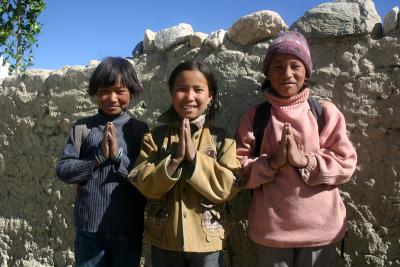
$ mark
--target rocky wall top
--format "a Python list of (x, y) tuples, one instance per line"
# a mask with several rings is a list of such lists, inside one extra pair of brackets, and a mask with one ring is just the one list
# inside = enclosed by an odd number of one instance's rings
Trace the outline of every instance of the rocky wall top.
[[(218, 81), (222, 110), (215, 122), (233, 134), (236, 125), (246, 108), (264, 100), (258, 89), (265, 78), (260, 71), (263, 58), (272, 38), (282, 30), (295, 29), (305, 34), (309, 41), (314, 67), (311, 84), (313, 95), (334, 102), (345, 115), (349, 137), (358, 151), (359, 160), (356, 172), (350, 182), (340, 187), (347, 208), (349, 233), (346, 243), (345, 259), (338, 262), (338, 266), (400, 266), (400, 182), (398, 174), (400, 170), (400, 42), (399, 9), (395, 8), (385, 16), (383, 25), (372, 1), (365, 0), (349, 1), (342, 0), (322, 4), (308, 11), (289, 27), (276, 12), (264, 10), (240, 18), (227, 30), (218, 30), (210, 34), (195, 32), (189, 24), (184, 23), (156, 32), (146, 30), (143, 41), (134, 48), (131, 60), (146, 91), (130, 107), (130, 113), (154, 126), (158, 114), (169, 106), (170, 98), (166, 82), (173, 68), (181, 61), (194, 59), (206, 62), (212, 69)], [(74, 188), (58, 180), (55, 175), (55, 163), (64, 146), (71, 124), (79, 118), (96, 112), (96, 106), (86, 94), (89, 77), (97, 63), (93, 62), (87, 66), (66, 67), (53, 71), (31, 70), (18, 77), (3, 79), (0, 90), (0, 176), (3, 182), (0, 191), (0, 266), (73, 266), (73, 212)], [(255, 251), (246, 234), (246, 218), (249, 193), (244, 191), (232, 201), (233, 230), (230, 240), (231, 254), (237, 267), (255, 266)]]

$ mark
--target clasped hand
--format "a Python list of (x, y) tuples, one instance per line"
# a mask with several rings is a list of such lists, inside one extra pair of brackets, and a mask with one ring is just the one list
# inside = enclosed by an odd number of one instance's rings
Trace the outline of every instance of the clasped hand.
[(196, 154), (196, 149), (192, 141), (191, 135), (191, 131), (189, 119), (185, 118), (182, 121), (181, 126), (179, 132), (179, 141), (176, 152), (173, 156), (173, 158), (179, 162), (181, 162), (185, 159), (190, 162), (193, 162)]
[(179, 130), (179, 141), (175, 153), (171, 155), (171, 160), (167, 166), (167, 172), (171, 177), (183, 160), (187, 160), (189, 162), (193, 162), (195, 158), (196, 154), (196, 149), (192, 141), (191, 134), (191, 130), (190, 126), (189, 119), (185, 118), (182, 121), (181, 126)]
[(102, 152), (105, 159), (111, 158), (115, 158), (117, 155), (119, 147), (118, 143), (118, 139), (116, 130), (112, 122), (108, 122), (105, 126), (103, 133), (103, 137), (101, 145)]
[(294, 136), (292, 127), (290, 123), (285, 123), (282, 132), (281, 139), (278, 143), (278, 151), (276, 156), (269, 159), (269, 163), (270, 167), (274, 170), (278, 170), (287, 164), (289, 164), (297, 168), (304, 168), (307, 164), (307, 159), (304, 153), (304, 147), (298, 139)]

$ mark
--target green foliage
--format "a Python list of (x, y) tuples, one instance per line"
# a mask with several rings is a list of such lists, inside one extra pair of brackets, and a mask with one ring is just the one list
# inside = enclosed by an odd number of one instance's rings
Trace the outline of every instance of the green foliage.
[(0, 0), (0, 54), (3, 58), (4, 62), (0, 62), (1, 63), (9, 62), (9, 73), (15, 72), (17, 74), (25, 70), (29, 66), (33, 64), (33, 47), (37, 47), (37, 37), (40, 32), (41, 25), (38, 21), (38, 17), (45, 7), (44, 0)]

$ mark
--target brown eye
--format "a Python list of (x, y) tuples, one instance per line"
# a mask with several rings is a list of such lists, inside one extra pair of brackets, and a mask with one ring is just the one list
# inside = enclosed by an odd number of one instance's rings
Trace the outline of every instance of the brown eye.
[(97, 91), (98, 96), (99, 95), (104, 95), (108, 92), (106, 90), (100, 89)]
[(176, 91), (182, 92), (186, 90), (186, 88), (182, 86), (178, 86), (173, 89)]

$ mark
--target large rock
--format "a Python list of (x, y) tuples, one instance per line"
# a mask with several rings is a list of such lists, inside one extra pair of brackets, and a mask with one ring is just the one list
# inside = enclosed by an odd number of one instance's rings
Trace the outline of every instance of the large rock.
[(365, 35), (370, 34), (375, 37), (380, 37), (382, 34), (382, 30), (381, 19), (377, 12), (373, 0), (358, 0), (354, 1), (346, 0), (341, 0), (331, 3), (324, 3), (317, 6), (308, 11), (289, 28), (292, 29), (296, 29), (308, 37), (312, 36), (313, 38), (334, 37), (353, 35)]
[(163, 51), (168, 49), (179, 44), (184, 43), (188, 41), (190, 36), (194, 33), (191, 25), (184, 23), (180, 23), (182, 24), (165, 29), (161, 30), (158, 32), (156, 34), (154, 42), (155, 45), (158, 50)]
[(190, 37), (189, 42), (191, 47), (193, 48), (200, 47), (204, 42), (207, 39), (208, 35), (208, 34), (200, 32), (196, 32), (191, 36)]
[(132, 51), (132, 55), (133, 57), (143, 54), (144, 50), (143, 45), (143, 41), (140, 41), (140, 42), (136, 44), (136, 45)]
[(226, 31), (222, 29), (219, 30), (214, 32), (213, 32), (209, 35), (208, 36), (204, 42), (204, 44), (208, 45), (214, 48), (218, 48), (219, 47), (223, 44), (224, 38), (226, 34)]
[(389, 35), (393, 32), (395, 31), (399, 31), (400, 25), (400, 18), (399, 7), (395, 6), (384, 18), (384, 24), (383, 28), (384, 32), (385, 35)]
[(228, 31), (227, 35), (230, 40), (235, 43), (242, 45), (247, 45), (254, 44), (263, 40), (274, 37), (278, 33), (282, 31), (287, 29), (287, 26), (279, 14), (273, 11), (266, 10), (262, 10), (242, 17), (236, 21)]
[(154, 44), (156, 33), (152, 31), (149, 29), (148, 28), (145, 32), (144, 36), (143, 45), (143, 52), (145, 53), (150, 52), (155, 50), (155, 42)]

